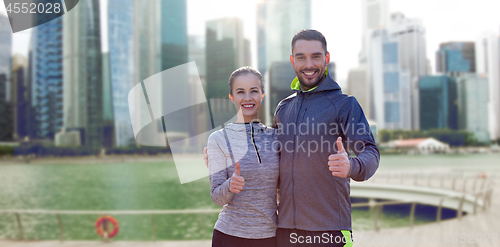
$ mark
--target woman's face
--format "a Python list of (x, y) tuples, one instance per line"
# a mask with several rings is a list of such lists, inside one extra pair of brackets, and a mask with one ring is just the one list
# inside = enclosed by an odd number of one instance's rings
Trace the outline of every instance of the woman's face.
[(230, 94), (230, 97), (231, 100), (235, 106), (238, 113), (238, 122), (242, 121), (247, 122), (258, 119), (258, 110), (260, 109), (262, 100), (264, 96), (261, 86), (261, 82), (257, 76), (252, 74), (246, 74), (238, 76), (233, 80), (232, 98)]

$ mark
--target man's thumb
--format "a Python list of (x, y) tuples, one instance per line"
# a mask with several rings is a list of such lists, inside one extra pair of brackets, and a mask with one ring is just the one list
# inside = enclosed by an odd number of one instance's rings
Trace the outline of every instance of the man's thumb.
[(337, 138), (337, 143), (338, 153), (346, 152), (345, 151), (342, 141), (342, 138), (340, 137)]
[(240, 164), (238, 160), (235, 164), (235, 174), (238, 176), (240, 176)]

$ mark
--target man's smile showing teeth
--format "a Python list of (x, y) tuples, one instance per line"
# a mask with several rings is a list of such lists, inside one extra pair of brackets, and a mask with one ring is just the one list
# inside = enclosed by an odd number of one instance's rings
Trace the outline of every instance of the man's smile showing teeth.
[(244, 108), (251, 108), (255, 105), (253, 104), (246, 104), (242, 105)]
[(305, 75), (310, 76), (314, 75), (316, 72), (317, 71), (312, 71), (314, 72), (303, 72)]

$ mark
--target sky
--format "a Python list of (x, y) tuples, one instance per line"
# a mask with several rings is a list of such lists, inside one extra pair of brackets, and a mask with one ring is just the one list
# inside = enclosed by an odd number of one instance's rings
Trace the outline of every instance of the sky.
[[(494, 0), (390, 0), (390, 13), (401, 12), (408, 18), (417, 18), (421, 19), (426, 30), (427, 57), (431, 63), (432, 70), (435, 71), (435, 53), (441, 43), (451, 41), (473, 41), (484, 32), (489, 31), (498, 35), (500, 30), (500, 16), (497, 11), (500, 7), (500, 1)], [(358, 63), (358, 55), (361, 49), (362, 16), (361, 5), (361, 0), (312, 0), (312, 28), (318, 30), (324, 34), (328, 43), (328, 49), (331, 55), (331, 60), (336, 63), (337, 77), (340, 84), (345, 85), (349, 69), (356, 67)], [(187, 0), (188, 14), (188, 35), (204, 35), (205, 29), (205, 21), (213, 19), (227, 17), (237, 17), (243, 19), (245, 37), (250, 39), (252, 46), (252, 66), (257, 67), (256, 46), (256, 14), (255, 3), (259, 0)], [(14, 53), (26, 54), (31, 30), (27, 30), (13, 35)], [(106, 13), (106, 0), (101, 3), (101, 13)], [(5, 13), (5, 6), (1, 0), (0, 13)], [(107, 44), (103, 44), (103, 49), (107, 51)], [(104, 28), (106, 23), (101, 23)]]

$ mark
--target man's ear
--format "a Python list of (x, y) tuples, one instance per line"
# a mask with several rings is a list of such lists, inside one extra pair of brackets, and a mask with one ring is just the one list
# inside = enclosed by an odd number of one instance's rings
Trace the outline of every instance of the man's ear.
[(331, 53), (327, 52), (326, 57), (326, 61), (324, 62), (326, 62), (325, 66), (327, 66), (330, 62), (330, 54)]
[(293, 55), (290, 55), (290, 61), (292, 65), (293, 66), (294, 66), (294, 62)]

